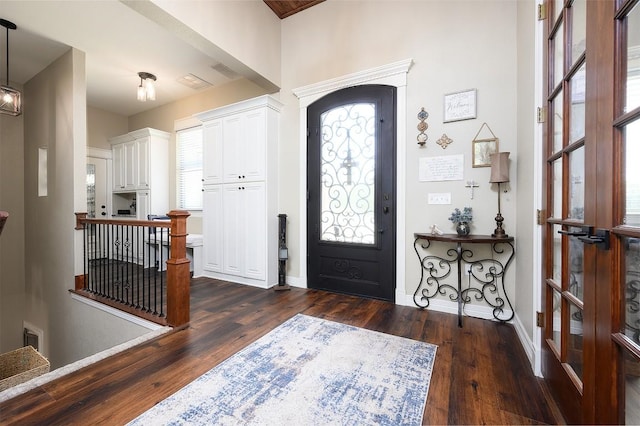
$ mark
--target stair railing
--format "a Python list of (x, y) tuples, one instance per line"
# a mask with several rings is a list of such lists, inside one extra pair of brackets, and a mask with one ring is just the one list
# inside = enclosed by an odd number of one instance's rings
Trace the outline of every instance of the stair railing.
[(167, 214), (168, 220), (146, 220), (100, 219), (87, 218), (87, 213), (76, 213), (76, 230), (83, 230), (83, 273), (76, 276), (73, 292), (156, 323), (178, 327), (186, 325), (190, 318), (190, 262), (186, 254), (186, 223), (190, 214), (186, 211), (174, 210)]

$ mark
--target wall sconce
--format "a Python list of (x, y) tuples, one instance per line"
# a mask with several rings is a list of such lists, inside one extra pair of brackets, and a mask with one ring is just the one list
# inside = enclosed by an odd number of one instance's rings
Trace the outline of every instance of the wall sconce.
[(7, 74), (6, 79), (6, 85), (0, 85), (0, 113), (15, 116), (22, 114), (21, 105), (21, 92), (13, 88), (9, 87), (9, 29), (16, 31), (17, 27), (14, 23), (0, 18), (0, 24), (6, 28), (6, 70)]
[(510, 152), (500, 152), (491, 154), (491, 174), (489, 182), (492, 183), (498, 183), (498, 212), (495, 218), (497, 226), (492, 235), (495, 238), (507, 238), (508, 236), (505, 232), (502, 227), (503, 218), (501, 214), (500, 194), (501, 190), (501, 183), (509, 182), (509, 158)]
[(141, 80), (137, 90), (137, 100), (143, 102), (147, 100), (156, 101), (156, 94), (154, 82), (156, 81), (156, 76), (150, 73), (146, 72), (139, 72), (138, 74)]

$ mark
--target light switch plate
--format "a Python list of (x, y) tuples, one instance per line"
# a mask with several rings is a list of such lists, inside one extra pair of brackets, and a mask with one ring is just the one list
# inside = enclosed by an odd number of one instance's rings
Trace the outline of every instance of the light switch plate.
[(428, 204), (451, 204), (451, 193), (428, 193)]

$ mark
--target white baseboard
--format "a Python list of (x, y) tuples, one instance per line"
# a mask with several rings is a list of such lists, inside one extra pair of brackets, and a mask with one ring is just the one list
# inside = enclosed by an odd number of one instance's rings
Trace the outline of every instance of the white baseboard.
[[(490, 320), (496, 320), (493, 315), (493, 309), (488, 306), (468, 304), (463, 305), (463, 315), (473, 317)], [(458, 303), (452, 301), (437, 299), (431, 299), (429, 306), (425, 309), (452, 314), (458, 314)], [(396, 304), (407, 306), (417, 307), (413, 300), (413, 295), (399, 294), (396, 298)], [(511, 316), (512, 312), (511, 310), (505, 310), (504, 313), (505, 317)], [(508, 321), (508, 323), (512, 323), (512, 321)]]
[(306, 279), (300, 278), (302, 277), (287, 276), (286, 279), (286, 283), (291, 286), (294, 287), (303, 288), (307, 288), (307, 284)]
[(529, 360), (532, 369), (537, 375), (536, 368), (536, 360), (539, 354), (536, 353), (536, 349), (534, 344), (527, 332), (518, 315), (515, 315), (514, 319), (512, 323), (523, 348)]

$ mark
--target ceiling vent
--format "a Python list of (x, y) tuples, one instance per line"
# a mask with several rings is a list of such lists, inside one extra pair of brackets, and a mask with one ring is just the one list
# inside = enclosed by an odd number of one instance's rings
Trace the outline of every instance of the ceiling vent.
[(177, 83), (178, 82), (186, 86), (195, 90), (199, 90), (208, 87), (212, 86), (212, 84), (192, 74), (188, 74), (184, 76), (177, 79)]

